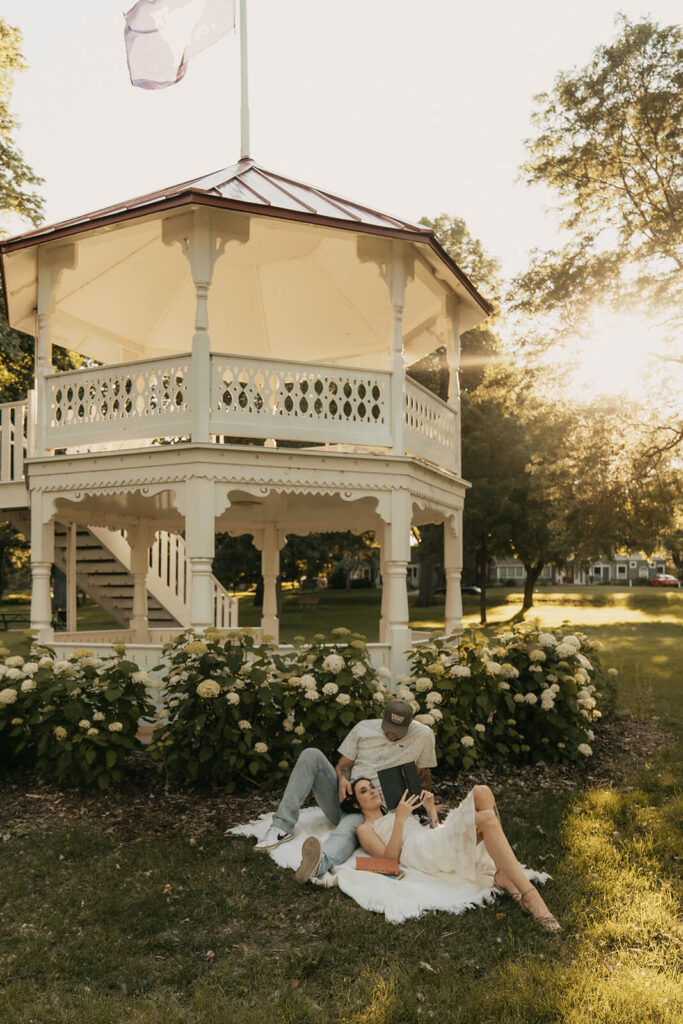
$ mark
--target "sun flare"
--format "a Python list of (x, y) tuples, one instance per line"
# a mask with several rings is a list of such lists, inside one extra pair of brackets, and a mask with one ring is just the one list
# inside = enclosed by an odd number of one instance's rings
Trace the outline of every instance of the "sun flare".
[(574, 344), (575, 367), (572, 373), (571, 384), (573, 390), (580, 396), (588, 399), (602, 395), (615, 396), (622, 395), (630, 401), (644, 401), (651, 392), (654, 374), (662, 369), (662, 340), (657, 331), (636, 318), (623, 316), (611, 316), (595, 320), (595, 330), (588, 336), (576, 340)]

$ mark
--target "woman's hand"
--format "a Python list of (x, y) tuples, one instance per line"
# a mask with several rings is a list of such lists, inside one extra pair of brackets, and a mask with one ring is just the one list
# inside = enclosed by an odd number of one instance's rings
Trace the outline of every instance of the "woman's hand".
[(409, 816), (422, 805), (422, 801), (421, 796), (411, 796), (407, 788), (395, 810), (396, 820), (402, 823), (406, 821)]
[(430, 826), (433, 828), (438, 825), (438, 811), (435, 802), (434, 794), (430, 791), (424, 789), (421, 794), (421, 802), (427, 812), (430, 822)]

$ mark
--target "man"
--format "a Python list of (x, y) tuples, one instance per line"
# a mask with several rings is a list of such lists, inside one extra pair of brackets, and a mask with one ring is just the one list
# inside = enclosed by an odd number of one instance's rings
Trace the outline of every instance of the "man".
[(337, 750), (341, 756), (335, 769), (319, 749), (310, 748), (303, 751), (294, 767), (281, 801), (273, 817), (273, 824), (254, 849), (270, 850), (292, 839), (300, 809), (311, 791), (318, 805), (337, 827), (323, 846), (318, 838), (311, 836), (303, 844), (302, 861), (295, 874), (296, 880), (302, 883), (319, 876), (347, 860), (357, 846), (356, 827), (363, 822), (363, 815), (356, 813), (345, 814), (339, 805), (351, 792), (351, 780), (366, 776), (380, 789), (377, 770), (415, 761), (423, 788), (431, 789), (431, 768), (436, 765), (434, 733), (429, 727), (413, 720), (413, 711), (409, 704), (397, 698), (387, 701), (382, 719), (364, 720), (356, 724)]

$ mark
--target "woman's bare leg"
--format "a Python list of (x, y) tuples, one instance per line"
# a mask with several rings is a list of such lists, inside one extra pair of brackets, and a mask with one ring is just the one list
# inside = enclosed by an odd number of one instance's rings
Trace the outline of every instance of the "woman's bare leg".
[(496, 867), (496, 882), (512, 894), (524, 895), (524, 907), (535, 917), (550, 916), (550, 912), (542, 898), (526, 877), (503, 831), (500, 821), (492, 807), (475, 812), (475, 824), (478, 836), (483, 842)]

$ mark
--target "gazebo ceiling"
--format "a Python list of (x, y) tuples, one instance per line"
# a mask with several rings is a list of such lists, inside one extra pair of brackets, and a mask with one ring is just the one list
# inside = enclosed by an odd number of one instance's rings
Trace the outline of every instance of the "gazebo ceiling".
[(104, 363), (190, 351), (194, 327), (195, 291), (188, 262), (178, 245), (164, 244), (162, 222), (199, 206), (214, 208), (216, 218), (241, 216), (249, 220), (248, 242), (230, 241), (215, 266), (209, 298), (209, 330), (214, 351), (382, 367), (386, 362), (391, 329), (391, 306), (377, 263), (359, 260), (357, 242), (360, 236), (384, 236), (404, 248), (415, 269), (407, 288), (403, 324), (408, 360), (417, 359), (448, 339), (446, 299), (455, 293), (460, 301), (462, 331), (476, 324), (492, 309), (442, 249), (431, 231), (270, 172), (247, 159), (228, 169), (6, 241), (0, 246), (9, 323), (30, 334), (35, 334), (38, 252), (76, 242), (74, 267), (62, 271), (55, 289), (51, 333), (54, 341)]

